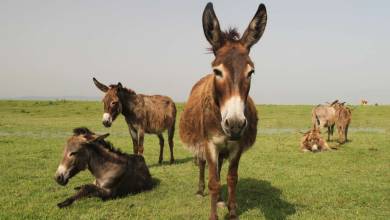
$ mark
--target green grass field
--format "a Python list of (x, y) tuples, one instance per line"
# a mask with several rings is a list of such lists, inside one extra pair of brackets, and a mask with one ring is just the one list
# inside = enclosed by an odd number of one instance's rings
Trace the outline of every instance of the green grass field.
[[(59, 210), (56, 204), (74, 193), (73, 187), (94, 181), (88, 170), (74, 177), (65, 188), (55, 182), (53, 177), (62, 156), (63, 147), (67, 138), (75, 127), (86, 126), (98, 133), (111, 132), (109, 139), (115, 146), (126, 152), (131, 152), (132, 145), (123, 116), (119, 117), (110, 129), (106, 129), (101, 125), (102, 106), (100, 102), (50, 101), (0, 101), (0, 219), (207, 219), (209, 212), (209, 197), (199, 198), (194, 195), (197, 188), (198, 171), (192, 160), (191, 154), (182, 146), (177, 132), (175, 136), (175, 155), (177, 162), (173, 165), (168, 164), (168, 149), (166, 145), (163, 165), (157, 165), (159, 148), (157, 136), (147, 135), (145, 142), (145, 158), (154, 178), (159, 179), (159, 185), (151, 191), (129, 196), (124, 198), (103, 202), (96, 198), (90, 198), (78, 201), (69, 208)], [(309, 129), (311, 122), (311, 106), (258, 105), (259, 131), (256, 143), (241, 159), (237, 195), (240, 219), (390, 219), (390, 106), (359, 106), (354, 108), (350, 134), (351, 142), (341, 146), (339, 150), (321, 153), (300, 153), (299, 148), (300, 132)], [(222, 189), (226, 199), (226, 163), (222, 172)], [(227, 210), (219, 209), (219, 217), (226, 218)], [(178, 105), (179, 117), (183, 105)], [(335, 146), (337, 142), (330, 142), (330, 146)]]

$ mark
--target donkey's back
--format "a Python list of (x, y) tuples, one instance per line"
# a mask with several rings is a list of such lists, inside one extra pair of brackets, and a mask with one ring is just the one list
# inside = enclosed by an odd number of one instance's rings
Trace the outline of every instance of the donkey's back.
[(153, 181), (150, 173), (143, 156), (137, 155), (127, 155), (127, 166), (126, 170), (114, 191), (115, 191), (117, 197), (123, 196), (129, 194), (137, 193), (143, 191), (152, 189), (153, 185)]
[(312, 109), (312, 121), (314, 126), (317, 127), (317, 126), (321, 128), (324, 127), (332, 126), (335, 122), (335, 114), (336, 112), (334, 108), (330, 106), (320, 105), (319, 105)]
[(145, 115), (145, 133), (161, 133), (168, 129), (171, 129), (175, 125), (176, 113), (176, 108), (175, 104), (171, 98), (166, 96), (158, 95), (151, 95), (153, 96), (145, 95), (140, 95), (143, 99)]

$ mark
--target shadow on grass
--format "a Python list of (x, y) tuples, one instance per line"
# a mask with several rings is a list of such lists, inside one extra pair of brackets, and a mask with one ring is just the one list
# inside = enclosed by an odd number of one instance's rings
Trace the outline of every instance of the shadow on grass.
[[(113, 201), (119, 201), (125, 198), (130, 197), (135, 195), (144, 193), (149, 192), (154, 190), (159, 186), (161, 182), (160, 179), (153, 177), (152, 178), (152, 187), (149, 189), (144, 190), (137, 192), (130, 193), (107, 198), (100, 198), (97, 196), (93, 196), (93, 195), (86, 197), (81, 198), (74, 201), (70, 205), (62, 207), (68, 209), (78, 205), (78, 203), (82, 203), (82, 201), (94, 197), (102, 202)], [(79, 191), (80, 189), (80, 187), (75, 187), (74, 189), (75, 191)], [(134, 204), (129, 204), (128, 208), (130, 208), (134, 207)], [(97, 205), (91, 203), (91, 207)], [(64, 200), (58, 200), (61, 201), (66, 201)], [(57, 207), (59, 203), (57, 203)]]
[(172, 165), (182, 164), (186, 163), (190, 161), (192, 161), (195, 159), (192, 157), (185, 157), (187, 158), (175, 159), (175, 162), (172, 164), (168, 161), (163, 161), (160, 165), (159, 163), (151, 164), (151, 165), (147, 167), (149, 168), (156, 167), (164, 165)]
[[(239, 179), (237, 186), (237, 194), (236, 192), (238, 207), (238, 216), (252, 209), (259, 209), (263, 214), (266, 219), (274, 219), (283, 220), (296, 212), (296, 205), (282, 199), (282, 191), (277, 188), (272, 186), (270, 182), (261, 180), (257, 180), (252, 178), (246, 178), (242, 179)], [(223, 192), (226, 192), (226, 185), (223, 185)], [(226, 194), (223, 198), (227, 198)]]

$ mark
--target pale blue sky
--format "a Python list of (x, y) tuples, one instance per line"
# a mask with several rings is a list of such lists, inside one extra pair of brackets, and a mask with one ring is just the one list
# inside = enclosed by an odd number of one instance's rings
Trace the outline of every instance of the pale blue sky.
[[(27, 96), (47, 96), (56, 97), (69, 96), (98, 97), (102, 95), (92, 84), (93, 75), (106, 84), (120, 82), (140, 93), (169, 95), (176, 101), (185, 101), (193, 84), (210, 70), (213, 54), (207, 54), (205, 48), (209, 47), (202, 30), (201, 15), (207, 1), (38, 1), (0, 0), (0, 98), (11, 98)], [(261, 2), (265, 3), (268, 11), (268, 23), (262, 39), (252, 49), (251, 56), (256, 68), (250, 93), (257, 103), (320, 103), (338, 98), (355, 104), (363, 97), (372, 103), (390, 103), (390, 58), (390, 1), (275, 1), (232, 1), (213, 1), (215, 10), (223, 29), (232, 26), (243, 32)]]

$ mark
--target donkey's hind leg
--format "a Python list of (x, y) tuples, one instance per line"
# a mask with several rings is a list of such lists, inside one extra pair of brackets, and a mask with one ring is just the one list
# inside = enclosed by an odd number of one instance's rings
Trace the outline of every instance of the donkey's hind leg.
[(170, 151), (170, 162), (171, 164), (174, 163), (174, 156), (173, 152), (174, 144), (173, 140), (174, 136), (175, 128), (175, 124), (174, 122), (170, 129), (168, 129), (168, 139)]
[(104, 200), (110, 197), (111, 195), (110, 193), (103, 189), (93, 184), (89, 184), (79, 187), (79, 191), (74, 195), (68, 198), (64, 201), (56, 205), (60, 208), (63, 208), (68, 206), (72, 204), (75, 201), (80, 199), (84, 197), (93, 196), (99, 197), (103, 199)]
[(348, 134), (349, 124), (347, 124), (345, 128), (345, 142), (348, 142)]
[(334, 123), (331, 127), (331, 135), (333, 138), (335, 124)]
[(164, 139), (162, 134), (160, 133), (161, 134), (157, 134), (157, 135), (159, 139), (160, 151), (158, 163), (161, 164), (163, 160), (164, 143)]
[(205, 182), (205, 171), (206, 161), (204, 159), (200, 158), (196, 158), (199, 168), (199, 176), (198, 191), (195, 193), (199, 196), (204, 196)]

